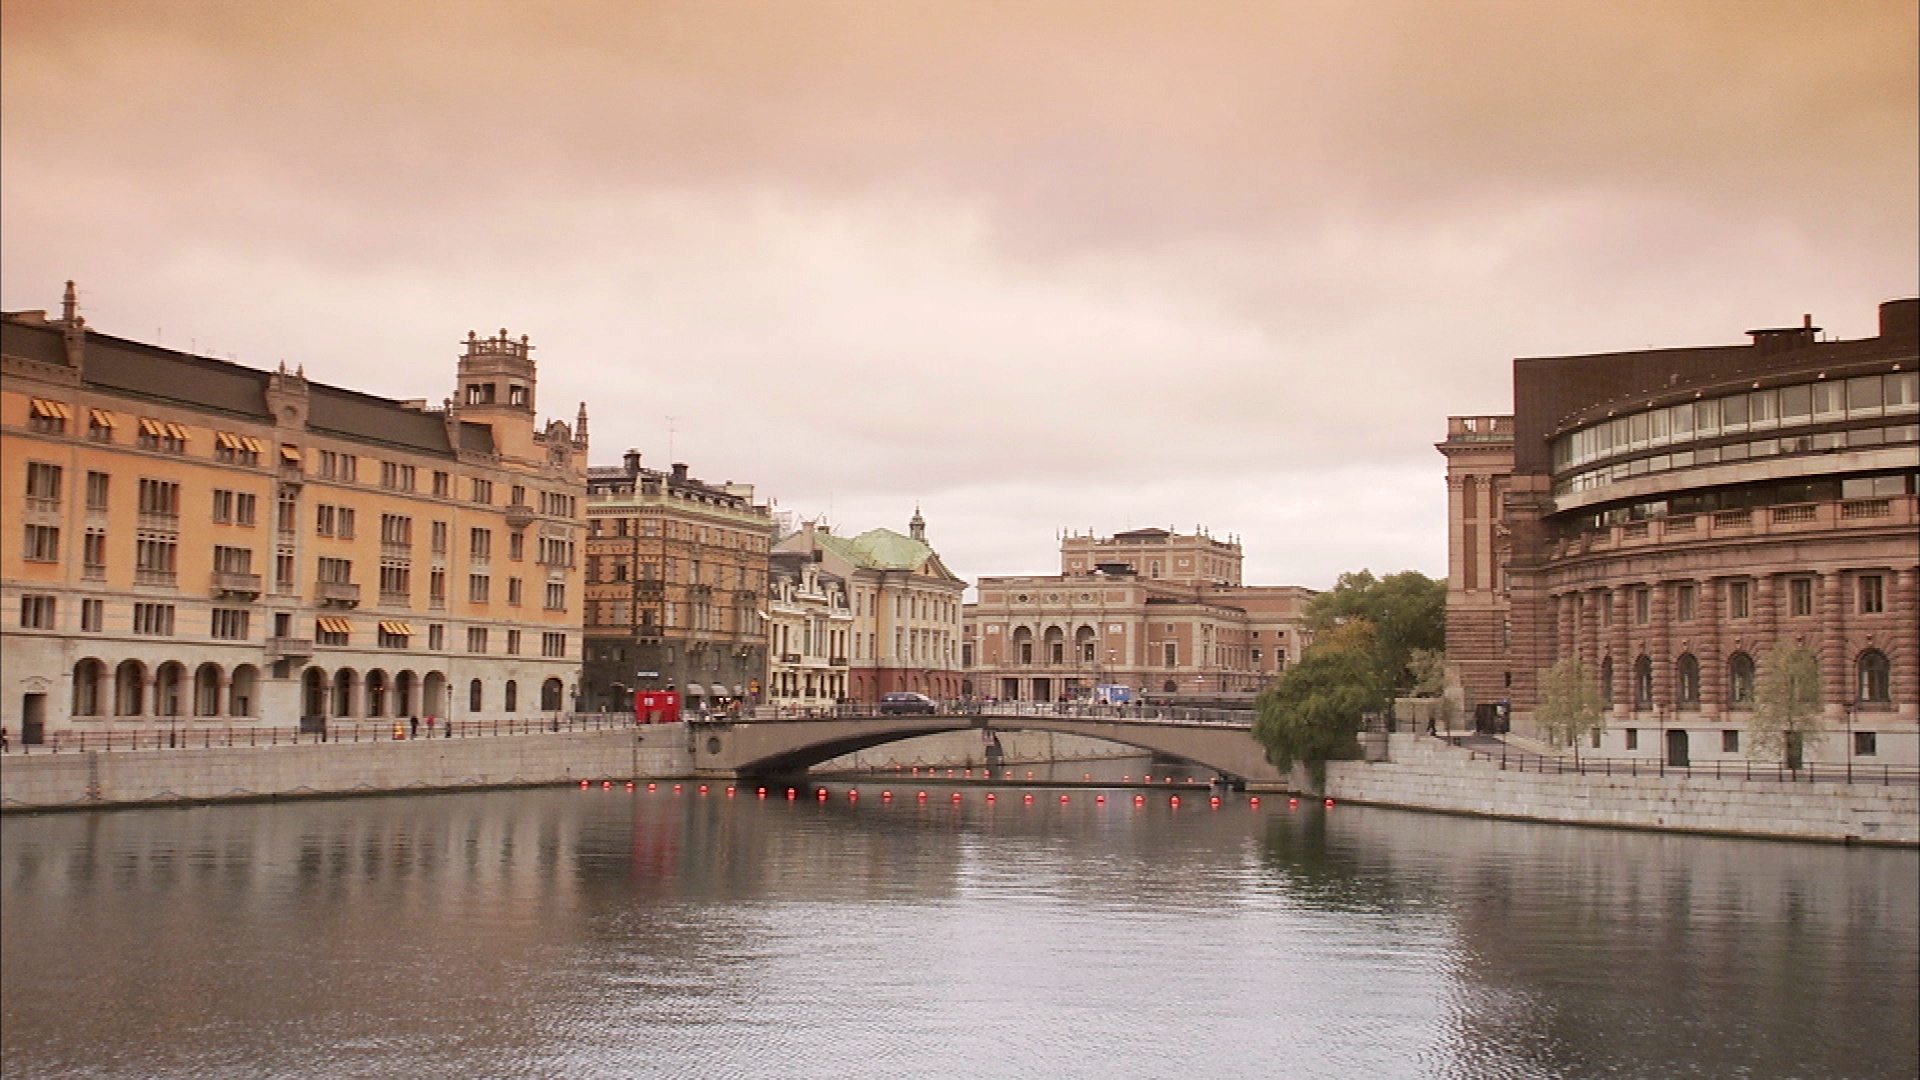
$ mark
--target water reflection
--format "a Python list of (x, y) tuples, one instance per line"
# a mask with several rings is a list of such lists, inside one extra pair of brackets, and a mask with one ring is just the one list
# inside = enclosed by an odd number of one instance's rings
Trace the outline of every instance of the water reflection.
[(1344, 807), (1169, 804), (1164, 790), (1136, 808), (1129, 790), (1021, 800), (1021, 790), (891, 779), (819, 800), (710, 793), (564, 789), (4, 819), (0, 824), (0, 1043), (8, 1076), (602, 1076), (665, 1075), (1276, 1076), (1911, 1075), (1920, 1046), (1920, 858), (1912, 853), (1555, 828)]

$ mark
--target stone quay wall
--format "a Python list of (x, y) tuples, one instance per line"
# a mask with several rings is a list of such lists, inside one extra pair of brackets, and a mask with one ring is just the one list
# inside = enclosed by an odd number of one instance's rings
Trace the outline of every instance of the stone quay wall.
[(573, 783), (634, 777), (680, 778), (692, 774), (684, 723), (594, 732), (247, 747), (32, 754), (9, 753), (0, 758), (0, 811), (416, 792)]
[(1340, 801), (1531, 821), (1773, 838), (1920, 846), (1920, 786), (1905, 784), (1788, 783), (1689, 776), (1617, 776), (1539, 773), (1503, 770), (1497, 762), (1478, 760), (1440, 740), (1413, 734), (1389, 735), (1388, 762), (1328, 762), (1324, 794)]

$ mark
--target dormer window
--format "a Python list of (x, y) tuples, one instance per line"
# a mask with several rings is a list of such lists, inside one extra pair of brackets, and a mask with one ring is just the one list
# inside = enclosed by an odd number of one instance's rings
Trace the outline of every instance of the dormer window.
[(467, 405), (493, 404), (495, 398), (495, 388), (493, 384), (487, 383), (473, 383), (468, 385), (467, 392)]

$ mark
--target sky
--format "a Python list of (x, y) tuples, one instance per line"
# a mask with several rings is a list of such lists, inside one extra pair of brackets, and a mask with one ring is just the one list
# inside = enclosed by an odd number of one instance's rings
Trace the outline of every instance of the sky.
[(95, 330), (258, 365), (303, 364), (311, 378), (393, 398), (447, 398), (466, 332), (529, 334), (540, 364), (539, 412), (567, 420), (587, 401), (596, 465), (636, 448), (651, 467), (684, 460), (697, 478), (755, 484), (760, 498), (850, 534), (925, 514), (931, 543), (960, 576), (1058, 572), (1057, 534), (1159, 526), (1241, 539), (1248, 583), (1326, 587), (1344, 570), (1446, 572), (1443, 439), (1447, 416), (1509, 412), (1513, 357), (1721, 343), (1810, 314), (1832, 336), (1872, 336), (1879, 301), (1920, 292), (1920, 27), (1911, 1), (1230, 0), (974, 3), (953, 0), (264, 4), (247, 0), (0, 0), (0, 307), (56, 309), (70, 277)]

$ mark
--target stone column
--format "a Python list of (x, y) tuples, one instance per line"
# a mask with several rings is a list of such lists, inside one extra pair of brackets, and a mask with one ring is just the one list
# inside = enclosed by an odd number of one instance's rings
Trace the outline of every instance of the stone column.
[(1704, 717), (1717, 718), (1724, 713), (1726, 705), (1726, 656), (1723, 642), (1725, 609), (1724, 602), (1725, 583), (1719, 579), (1706, 579), (1698, 583), (1696, 609), (1696, 618), (1700, 625), (1697, 640), (1697, 655), (1700, 661), (1701, 679), (1701, 712)]
[(1816, 578), (1815, 599), (1819, 638), (1815, 646), (1820, 662), (1824, 714), (1834, 723), (1843, 720), (1849, 702), (1853, 700), (1853, 689), (1850, 684), (1852, 650), (1847, 635), (1845, 573), (1838, 571), (1826, 571)]
[(1674, 586), (1671, 582), (1657, 581), (1649, 586), (1650, 610), (1648, 644), (1648, 655), (1652, 658), (1653, 678), (1653, 704), (1657, 710), (1663, 710), (1670, 715), (1677, 711), (1673, 658), (1670, 596)]

